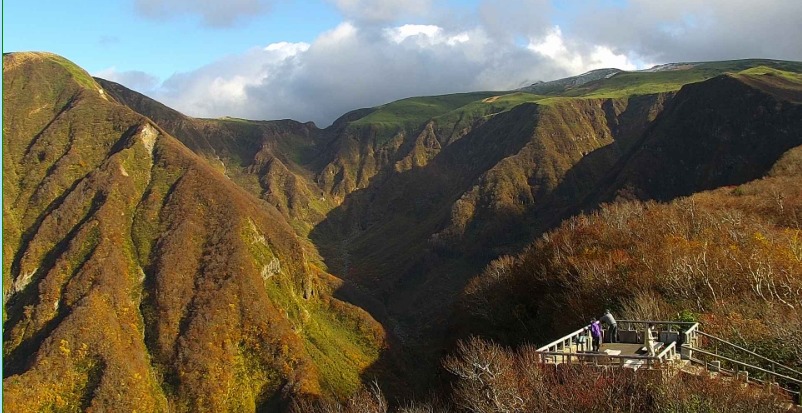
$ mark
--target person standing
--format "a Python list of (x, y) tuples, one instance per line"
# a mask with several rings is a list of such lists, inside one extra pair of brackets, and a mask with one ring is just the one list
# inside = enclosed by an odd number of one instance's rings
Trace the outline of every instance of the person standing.
[(655, 329), (654, 331), (655, 325), (650, 323), (644, 333), (644, 346), (646, 347), (647, 353), (649, 357), (655, 357), (656, 353), (656, 349), (655, 348), (656, 344)]
[(612, 315), (609, 309), (606, 309), (604, 314), (601, 318), (601, 322), (609, 326), (609, 343), (618, 343), (617, 328), (617, 323), (615, 319)]
[(602, 338), (603, 334), (602, 332), (601, 323), (595, 318), (591, 319), (590, 331), (592, 339), (592, 351), (597, 352), (599, 351)]

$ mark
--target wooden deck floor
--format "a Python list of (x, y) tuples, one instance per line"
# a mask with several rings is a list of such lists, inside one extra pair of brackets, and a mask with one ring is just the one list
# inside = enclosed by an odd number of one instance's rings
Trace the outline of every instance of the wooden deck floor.
[(600, 352), (606, 353), (610, 355), (633, 356), (637, 355), (642, 356), (647, 355), (644, 353), (638, 351), (645, 346), (642, 344), (618, 343), (603, 343), (600, 347)]
[[(568, 353), (573, 355), (560, 356), (556, 354), (548, 357), (547, 360), (553, 363), (571, 363), (605, 365), (617, 365), (621, 367), (636, 369), (647, 366), (649, 362), (643, 358), (647, 355), (643, 344), (623, 343), (603, 343), (600, 347), (599, 352), (592, 352), (583, 344), (573, 344), (569, 347), (564, 348), (560, 353)], [(604, 357), (604, 355), (613, 357)], [(627, 357), (633, 357), (631, 360)]]

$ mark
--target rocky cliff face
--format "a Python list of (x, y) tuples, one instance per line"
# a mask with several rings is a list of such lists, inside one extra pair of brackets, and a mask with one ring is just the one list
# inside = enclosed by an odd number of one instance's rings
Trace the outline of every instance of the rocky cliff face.
[[(643, 199), (667, 200), (705, 190), (731, 185), (737, 185), (762, 177), (786, 151), (802, 143), (802, 115), (798, 101), (799, 86), (776, 75), (724, 75), (683, 87), (668, 107), (658, 118), (616, 170), (615, 182), (611, 189), (621, 195)], [(615, 196), (608, 192), (603, 198), (608, 200)]]
[(773, 355), (792, 365), (799, 365), (798, 346), (785, 338), (799, 318), (799, 268), (798, 228), (802, 212), (800, 180), (802, 76), (761, 69), (761, 73), (725, 75), (682, 87), (604, 177), (596, 177), (596, 185), (580, 203), (593, 211), (569, 218), (528, 246), (523, 252), (497, 259), (469, 283), (462, 298), (456, 324), (461, 335), (479, 334), (514, 345), (557, 336), (607, 308), (616, 308), (627, 319), (673, 319), (678, 313), (693, 314), (718, 334)]

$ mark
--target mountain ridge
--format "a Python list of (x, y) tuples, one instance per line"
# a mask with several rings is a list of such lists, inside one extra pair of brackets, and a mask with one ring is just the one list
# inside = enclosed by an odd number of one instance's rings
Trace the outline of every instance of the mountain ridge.
[[(151, 121), (110, 100), (94, 82), (88, 87), (64, 67), (65, 62), (48, 55), (4, 55), (4, 68), (4, 197), (15, 201), (4, 204), (4, 257), (5, 295), (4, 316), (4, 408), (19, 411), (58, 409), (93, 409), (165, 411), (230, 410), (276, 407), (291, 397), (306, 395), (347, 395), (357, 385), (359, 371), (371, 365), (385, 344), (382, 331), (364, 311), (330, 297), (338, 282), (307, 261), (302, 243), (279, 210), (254, 198)], [(225, 393), (234, 391), (241, 396), (234, 400)]]
[[(599, 179), (622, 164), (622, 157), (642, 144), (641, 137), (686, 84), (722, 75), (729, 70), (765, 66), (765, 59), (697, 64), (684, 70), (649, 73), (625, 73), (581, 85), (566, 96), (523, 93), (480, 92), (472, 102), (469, 94), (404, 99), (377, 107), (349, 112), (328, 128), (319, 131), (323, 144), (311, 172), (315, 182), (308, 184), (333, 203), (309, 233), (327, 267), (347, 281), (341, 294), (363, 307), (403, 337), (420, 336), (420, 328), (442, 331), (443, 313), (473, 273), (499, 255), (516, 251), (542, 232), (556, 226), (563, 219), (610, 199), (619, 187)], [(505, 124), (518, 129), (518, 147), (485, 165), (472, 159), (499, 152), (493, 137), (512, 135), (496, 127)], [(802, 64), (791, 62), (770, 62), (773, 66), (802, 69)], [(628, 77), (624, 95), (606, 84), (618, 84)], [(436, 104), (450, 105), (450, 110), (418, 110)], [(459, 142), (476, 135), (460, 156)], [(594, 195), (595, 191), (610, 187), (606, 196)], [(476, 171), (464, 176), (459, 173), (476, 167)]]
[[(127, 407), (136, 394), (148, 392), (150, 410), (245, 409), (277, 408), (295, 397), (343, 398), (363, 380), (377, 378), (400, 394), (420, 392), (432, 385), (441, 353), (468, 331), (516, 343), (480, 319), (472, 330), (458, 313), (480, 293), (493, 300), (499, 290), (527, 311), (535, 304), (505, 288), (480, 283), (505, 255), (527, 254), (544, 233), (567, 226), (561, 222), (584, 211), (606, 211), (604, 203), (629, 199), (670, 201), (696, 192), (743, 185), (772, 173), (783, 158), (786, 169), (794, 167), (789, 153), (799, 146), (802, 63), (754, 61), (715, 62), (682, 72), (623, 73), (577, 85), (567, 93), (483, 92), (406, 99), (345, 114), (326, 129), (290, 120), (194, 119), (113, 82), (92, 78), (56, 55), (4, 55), (4, 172), (4, 196), (15, 201), (4, 206), (4, 295), (4, 349), (8, 406), (19, 406), (33, 388), (42, 390), (38, 406)], [(96, 312), (108, 314), (107, 325), (122, 325), (115, 336), (129, 340), (98, 351), (91, 343), (99, 342), (85, 318)], [(142, 382), (124, 396), (115, 396), (111, 389), (138, 374)], [(126, 370), (117, 351), (130, 346), (138, 361)], [(567, 318), (554, 317), (538, 327), (555, 333)], [(59, 384), (45, 378), (48, 363), (67, 379)], [(235, 405), (222, 394), (233, 392), (244, 395)], [(83, 326), (86, 332), (72, 332), (67, 323)], [(536, 259), (521, 255), (522, 268)], [(514, 313), (500, 325), (514, 325)], [(628, 301), (610, 296), (617, 306)], [(63, 362), (78, 353), (79, 362)]]

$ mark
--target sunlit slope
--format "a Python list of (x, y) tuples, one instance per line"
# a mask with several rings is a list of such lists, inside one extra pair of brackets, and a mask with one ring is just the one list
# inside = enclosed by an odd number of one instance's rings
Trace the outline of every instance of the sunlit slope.
[(357, 385), (360, 373), (375, 361), (383, 345), (383, 330), (363, 311), (330, 297), (340, 282), (309, 263), (302, 243), (280, 212), (242, 189), (148, 119), (115, 102), (90, 76), (63, 58), (43, 53), (17, 53), (4, 56), (3, 154), (4, 168), (4, 411), (80, 411), (88, 409), (116, 411), (251, 411), (274, 407), (296, 395), (346, 395)]
[(590, 203), (598, 210), (569, 218), (520, 253), (494, 261), (469, 283), (459, 307), (467, 317), (457, 322), (463, 334), (480, 334), (510, 343), (548, 340), (610, 307), (627, 319), (672, 319), (681, 315), (703, 321), (707, 330), (796, 367), (800, 366), (798, 343), (788, 338), (799, 328), (801, 250), (799, 227), (802, 210), (802, 79), (798, 73), (758, 67), (738, 73), (723, 75), (683, 87), (626, 154), (600, 183)]
[[(216, 165), (241, 186), (279, 208), (320, 253), (320, 264), (346, 281), (337, 293), (372, 312), (411, 354), (407, 367), (418, 373), (437, 366), (436, 352), (448, 341), (450, 317), (466, 283), (499, 255), (516, 253), (568, 217), (608, 201), (637, 198), (669, 200), (701, 190), (742, 183), (762, 176), (786, 150), (794, 146), (796, 85), (802, 66), (799, 62), (744, 60), (670, 65), (643, 72), (602, 71), (577, 79), (569, 78), (530, 90), (470, 93), (408, 98), (380, 106), (350, 111), (325, 129), (290, 121), (251, 121), (227, 119), (181, 121), (195, 129), (166, 125), (173, 134), (210, 160), (220, 157)], [(153, 119), (163, 119), (157, 110), (139, 110)], [(308, 205), (313, 206), (316, 214), (297, 213)], [(282, 164), (290, 173), (278, 173)], [(417, 376), (410, 382), (426, 383)]]
[(127, 106), (152, 120), (163, 129), (177, 138), (189, 148), (249, 192), (276, 207), (287, 217), (291, 225), (302, 235), (307, 233), (314, 224), (320, 221), (334, 205), (316, 186), (309, 167), (317, 158), (322, 137), (318, 128), (313, 123), (301, 123), (290, 120), (272, 121), (252, 121), (234, 118), (200, 119), (186, 116), (156, 101), (116, 83), (101, 79), (96, 79), (113, 99)]
[(616, 97), (678, 91), (683, 85), (703, 81), (727, 73), (735, 73), (760, 67), (787, 72), (802, 73), (802, 63), (764, 59), (744, 59), (742, 60), (706, 62), (673, 63), (657, 66), (651, 69), (636, 71), (626, 71), (607, 69), (592, 72), (574, 77), (549, 82), (545, 82), (522, 88), (521, 90), (549, 96), (564, 97)]

